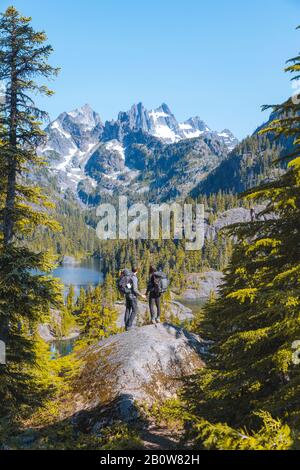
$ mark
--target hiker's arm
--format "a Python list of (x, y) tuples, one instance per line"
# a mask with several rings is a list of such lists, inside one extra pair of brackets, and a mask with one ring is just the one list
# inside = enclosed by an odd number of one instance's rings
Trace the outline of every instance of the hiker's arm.
[(138, 281), (136, 277), (134, 275), (133, 280), (133, 284), (132, 288), (133, 292), (136, 296), (141, 296), (139, 297), (145, 298), (145, 297), (138, 289)]

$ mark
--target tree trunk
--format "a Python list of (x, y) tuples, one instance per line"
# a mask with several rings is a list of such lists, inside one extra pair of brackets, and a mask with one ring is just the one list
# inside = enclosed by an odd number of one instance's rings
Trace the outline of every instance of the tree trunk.
[(11, 155), (9, 157), (7, 179), (7, 189), (5, 206), (4, 225), (3, 231), (4, 233), (4, 245), (6, 246), (12, 242), (14, 234), (14, 214), (16, 198), (16, 185), (17, 163), (17, 88), (16, 56), (16, 52), (15, 38), (13, 37), (12, 42), (11, 75), (11, 90), (10, 103), (9, 146)]

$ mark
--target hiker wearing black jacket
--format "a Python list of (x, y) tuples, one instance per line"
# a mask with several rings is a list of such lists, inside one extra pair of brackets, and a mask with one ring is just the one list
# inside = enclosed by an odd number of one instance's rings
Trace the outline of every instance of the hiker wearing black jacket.
[[(137, 297), (139, 296), (146, 300), (146, 298), (138, 289), (138, 281), (137, 276), (138, 270), (136, 267), (132, 267), (132, 272), (130, 276), (130, 287), (129, 291), (125, 295), (126, 302), (125, 319), (125, 327), (126, 331), (130, 330), (132, 327), (138, 311)], [(126, 275), (128, 275), (130, 271), (126, 270), (123, 272), (127, 271)]]
[[(151, 321), (154, 325), (154, 323), (159, 323), (160, 321), (161, 309), (161, 294), (158, 289), (157, 283), (155, 281), (155, 274), (156, 270), (155, 268), (151, 266), (149, 272), (149, 281), (148, 283), (146, 295), (149, 295), (149, 306), (151, 317)], [(156, 307), (156, 311), (155, 313), (155, 309)]]

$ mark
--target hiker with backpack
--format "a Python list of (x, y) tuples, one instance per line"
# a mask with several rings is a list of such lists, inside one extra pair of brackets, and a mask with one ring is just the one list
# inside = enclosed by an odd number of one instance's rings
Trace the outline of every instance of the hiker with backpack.
[(137, 277), (138, 269), (134, 266), (131, 273), (127, 268), (122, 272), (121, 277), (119, 283), (119, 289), (121, 293), (125, 295), (126, 306), (125, 313), (125, 317), (124, 319), (126, 332), (131, 329), (136, 316), (138, 312), (137, 297), (139, 296), (146, 300), (146, 298), (138, 289), (138, 281)]
[(149, 272), (149, 280), (146, 295), (149, 295), (149, 306), (151, 317), (151, 322), (154, 324), (160, 322), (161, 310), (161, 295), (167, 291), (169, 283), (168, 279), (166, 274), (161, 271), (157, 271), (154, 267), (151, 266)]

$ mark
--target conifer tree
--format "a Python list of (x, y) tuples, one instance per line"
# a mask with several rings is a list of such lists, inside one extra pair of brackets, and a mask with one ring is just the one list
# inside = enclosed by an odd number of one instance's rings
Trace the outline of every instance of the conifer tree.
[(86, 293), (84, 288), (82, 287), (81, 286), (80, 291), (76, 304), (77, 309), (79, 312), (80, 313), (84, 307), (85, 302), (86, 298)]
[(66, 300), (66, 307), (69, 313), (73, 313), (75, 301), (75, 292), (74, 287), (72, 284), (69, 289), (68, 294)]
[(104, 286), (98, 286), (90, 291), (85, 299), (84, 306), (78, 316), (78, 320), (81, 330), (81, 338), (78, 343), (80, 347), (95, 343), (102, 339), (118, 332), (118, 328), (116, 324), (117, 320), (117, 313), (112, 306), (107, 301), (107, 291)]
[[(207, 338), (214, 342), (206, 369), (186, 389), (186, 404), (191, 414), (190, 421), (199, 441), (207, 440), (208, 434), (216, 435), (223, 425), (235, 428), (246, 426), (257, 432), (260, 426), (259, 413), (269, 413), (275, 419), (280, 419), (292, 427), (294, 433), (300, 433), (300, 370), (293, 360), (293, 343), (300, 338), (300, 161), (300, 104), (299, 97), (288, 100), (281, 105), (273, 106), (272, 120), (262, 132), (278, 137), (293, 137), (294, 145), (292, 152), (284, 157), (289, 159), (288, 171), (278, 179), (258, 187), (245, 194), (246, 198), (254, 203), (264, 203), (266, 207), (255, 221), (233, 226), (230, 231), (237, 239), (220, 297), (206, 308), (204, 321), (201, 327)], [(300, 55), (291, 60), (285, 71), (295, 73), (299, 79)]]
[(58, 72), (46, 62), (52, 51), (51, 46), (45, 43), (46, 39), (45, 33), (34, 31), (31, 25), (31, 19), (20, 15), (14, 7), (9, 7), (0, 19), (0, 80), (6, 85), (6, 97), (0, 104), (0, 164), (1, 168), (0, 207), (0, 339), (5, 342), (7, 352), (6, 365), (0, 365), (0, 400), (3, 405), (2, 412), (13, 409), (14, 405), (19, 407), (24, 403), (31, 404), (36, 401), (41, 386), (33, 380), (34, 374), (30, 371), (36, 362), (35, 333), (37, 323), (43, 320), (43, 315), (47, 315), (51, 306), (60, 306), (59, 289), (55, 282), (45, 275), (36, 273), (51, 271), (52, 264), (45, 254), (30, 251), (26, 239), (38, 225), (44, 225), (51, 229), (58, 229), (57, 224), (47, 216), (47, 209), (52, 206), (46, 199), (39, 188), (28, 183), (42, 162), (35, 151), (44, 138), (44, 134), (40, 126), (47, 114), (36, 107), (33, 96), (40, 93), (49, 96), (53, 93), (39, 81), (43, 78), (49, 79)]

